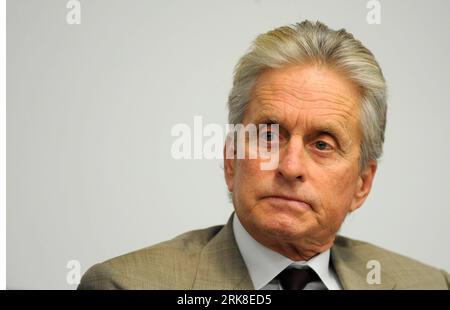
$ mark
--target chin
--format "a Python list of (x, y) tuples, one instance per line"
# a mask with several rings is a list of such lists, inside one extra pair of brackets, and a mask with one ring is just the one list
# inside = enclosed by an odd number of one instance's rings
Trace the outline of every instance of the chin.
[(288, 240), (294, 240), (306, 235), (308, 224), (296, 217), (291, 214), (279, 214), (277, 215), (265, 215), (259, 218), (256, 218), (252, 226), (256, 227), (258, 231), (265, 235), (268, 238), (272, 238)]

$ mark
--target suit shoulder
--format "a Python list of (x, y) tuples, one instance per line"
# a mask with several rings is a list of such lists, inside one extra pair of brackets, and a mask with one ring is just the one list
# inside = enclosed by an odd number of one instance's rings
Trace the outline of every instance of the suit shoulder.
[(368, 256), (373, 256), (375, 260), (375, 258), (384, 258), (401, 265), (409, 268), (413, 268), (429, 270), (438, 270), (438, 269), (418, 261), (414, 259), (392, 251), (373, 244), (368, 242), (350, 238), (346, 237), (339, 236), (336, 240), (335, 244), (340, 247), (345, 248), (350, 251), (359, 255)]
[(387, 274), (396, 280), (399, 287), (408, 288), (449, 288), (449, 276), (446, 271), (431, 266), (414, 259), (370, 243), (364, 241), (338, 236), (335, 241), (335, 246), (339, 247), (344, 256), (357, 256), (361, 259), (366, 262), (373, 260), (380, 262), (380, 268)]
[(138, 250), (113, 258), (93, 266), (84, 274), (80, 284), (79, 289), (119, 289), (123, 288), (132, 289), (140, 288), (149, 289), (174, 289), (172, 288), (185, 289), (190, 288), (196, 272), (200, 253), (207, 243), (219, 232), (223, 225), (219, 225), (199, 230), (189, 231), (169, 240)]

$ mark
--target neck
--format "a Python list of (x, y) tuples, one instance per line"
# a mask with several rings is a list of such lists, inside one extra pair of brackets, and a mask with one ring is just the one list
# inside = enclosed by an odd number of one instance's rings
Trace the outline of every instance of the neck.
[(296, 240), (286, 240), (278, 238), (273, 238), (273, 236), (262, 236), (251, 231), (248, 231), (251, 236), (258, 242), (264, 246), (294, 261), (307, 261), (319, 254), (326, 251), (331, 248), (337, 235), (328, 236), (324, 241), (320, 242), (311, 238), (305, 237), (299, 238)]

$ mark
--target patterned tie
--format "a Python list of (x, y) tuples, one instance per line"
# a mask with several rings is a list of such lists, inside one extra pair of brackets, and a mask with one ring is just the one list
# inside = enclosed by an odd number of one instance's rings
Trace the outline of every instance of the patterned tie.
[(314, 270), (308, 267), (299, 269), (297, 268), (287, 268), (282, 271), (276, 278), (279, 280), (281, 285), (284, 290), (301, 290), (310, 282), (316, 281), (320, 280), (320, 279)]

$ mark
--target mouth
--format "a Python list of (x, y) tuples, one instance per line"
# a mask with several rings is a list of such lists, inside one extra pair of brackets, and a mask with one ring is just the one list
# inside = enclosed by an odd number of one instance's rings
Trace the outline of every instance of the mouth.
[(283, 195), (271, 195), (263, 198), (273, 205), (277, 207), (283, 207), (287, 206), (292, 207), (296, 209), (305, 210), (312, 209), (311, 205), (307, 202), (301, 199)]

